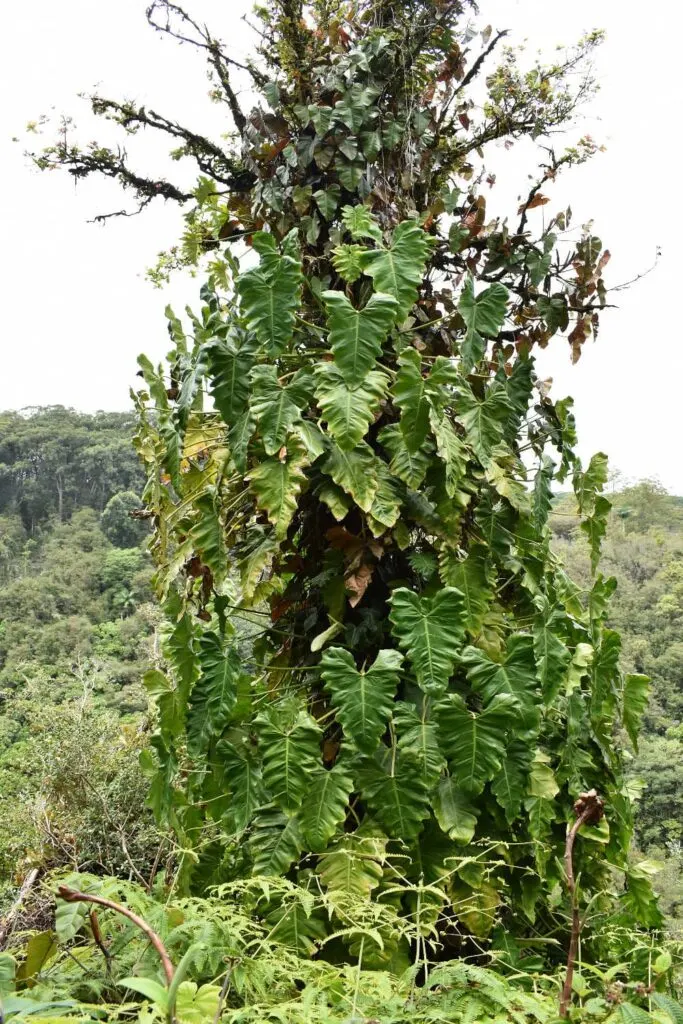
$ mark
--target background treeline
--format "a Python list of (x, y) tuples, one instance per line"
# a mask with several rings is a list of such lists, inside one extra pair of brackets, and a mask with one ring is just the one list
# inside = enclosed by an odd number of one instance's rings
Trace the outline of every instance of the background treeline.
[(144, 864), (150, 821), (143, 807), (145, 784), (137, 763), (143, 736), (140, 726), (146, 700), (140, 680), (151, 659), (158, 615), (150, 589), (151, 567), (144, 547), (148, 525), (127, 515), (140, 503), (142, 476), (131, 443), (133, 420), (129, 414), (82, 415), (60, 407), (0, 414), (0, 821), (0, 908), (33, 863), (78, 866), (97, 871), (126, 872), (129, 862)]
[[(32, 863), (67, 864), (83, 870), (136, 874), (154, 866), (160, 839), (143, 804), (147, 784), (137, 760), (144, 743), (146, 698), (141, 683), (143, 673), (154, 660), (158, 617), (150, 588), (151, 567), (145, 551), (146, 523), (128, 514), (141, 505), (142, 476), (131, 443), (134, 424), (131, 414), (82, 415), (60, 407), (0, 415), (0, 820), (0, 906)], [(681, 933), (683, 920), (683, 501), (649, 479), (629, 487), (613, 479), (613, 506), (600, 570), (618, 581), (611, 622), (624, 639), (624, 668), (651, 676), (651, 697), (638, 752), (633, 752), (630, 772), (634, 792), (639, 792), (637, 838), (640, 851), (664, 863), (655, 880), (671, 930)], [(590, 587), (590, 556), (569, 495), (559, 495), (552, 516), (555, 552), (578, 583)]]

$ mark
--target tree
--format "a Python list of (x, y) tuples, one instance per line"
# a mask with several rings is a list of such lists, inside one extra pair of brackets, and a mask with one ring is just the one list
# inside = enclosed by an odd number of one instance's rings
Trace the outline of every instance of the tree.
[(146, 521), (133, 518), (130, 514), (141, 509), (141, 499), (134, 493), (130, 491), (123, 491), (112, 496), (105, 507), (100, 519), (102, 530), (112, 544), (120, 548), (132, 548), (142, 543), (147, 532)]
[[(601, 36), (592, 33), (552, 64), (523, 69), (499, 33), (474, 31), (472, 5), (451, 0), (367, 0), (353, 4), (274, 0), (262, 9), (258, 57), (238, 67), (211, 33), (173, 3), (155, 0), (147, 14), (156, 29), (203, 49), (236, 131), (220, 145), (146, 108), (93, 96), (93, 109), (133, 133), (144, 127), (167, 133), (202, 172), (195, 190), (136, 174), (123, 151), (77, 148), (67, 135), (37, 158), (41, 166), (63, 165), (77, 178), (98, 172), (118, 179), (144, 207), (156, 197), (191, 204), (184, 243), (169, 262), (196, 262), (209, 250), (208, 278), (189, 329), (168, 309), (172, 350), (166, 367), (139, 360), (147, 388), (137, 395), (139, 452), (149, 474), (144, 499), (156, 526), (152, 546), (168, 617), (164, 647), (168, 670), (146, 676), (159, 723), (147, 761), (154, 812), (173, 825), (183, 852), (175, 885), (194, 890), (248, 874), (283, 875), (357, 898), (390, 897), (418, 916), (418, 935), (438, 937), (446, 956), (473, 936), (479, 944), (501, 923), (507, 935), (556, 931), (565, 836), (579, 794), (596, 787), (606, 802), (606, 822), (576, 848), (580, 905), (600, 908), (613, 864), (627, 873), (624, 907), (652, 927), (660, 919), (646, 879), (631, 872), (627, 858), (632, 822), (614, 730), (622, 723), (635, 738), (646, 695), (644, 676), (621, 676), (619, 636), (604, 624), (611, 582), (594, 576), (587, 603), (550, 553), (548, 524), (553, 483), (571, 479), (595, 574), (609, 510), (606, 457), (599, 453), (584, 467), (576, 454), (571, 399), (553, 401), (534, 371), (534, 349), (565, 335), (575, 362), (607, 301), (602, 276), (610, 254), (592, 233), (569, 234), (570, 211), (538, 219), (557, 174), (594, 154), (590, 138), (558, 154), (550, 143), (593, 89), (589, 59)], [(487, 215), (489, 146), (537, 139), (543, 159), (519, 208), (503, 221)], [(408, 950), (395, 934), (382, 934), (373, 956), (401, 963)], [(244, 113), (233, 78), (247, 75), (265, 103)], [(305, 925), (295, 913), (277, 925), (299, 935)], [(345, 935), (348, 956), (359, 955), (352, 935)]]

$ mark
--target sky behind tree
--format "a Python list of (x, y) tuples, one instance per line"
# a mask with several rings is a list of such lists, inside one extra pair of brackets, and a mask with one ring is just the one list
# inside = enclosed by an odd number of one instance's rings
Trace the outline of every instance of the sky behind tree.
[[(81, 140), (117, 138), (91, 119), (76, 93), (96, 87), (104, 95), (130, 98), (214, 134), (229, 130), (221, 108), (211, 107), (202, 58), (188, 46), (181, 49), (146, 28), (143, 0), (118, 0), (114, 6), (85, 0), (36, 0), (30, 5), (11, 5), (0, 45), (0, 82), (4, 99), (0, 116), (0, 155), (3, 171), (2, 331), (0, 373), (0, 409), (62, 403), (85, 411), (126, 408), (140, 350), (157, 359), (167, 349), (163, 306), (196, 303), (200, 280), (176, 276), (168, 288), (156, 291), (144, 276), (159, 250), (175, 243), (181, 224), (178, 208), (159, 202), (138, 217), (112, 219), (104, 226), (87, 223), (95, 214), (121, 209), (127, 202), (115, 184), (95, 179), (75, 185), (66, 173), (38, 174), (21, 155), (25, 146), (51, 138), (26, 139), (25, 125), (42, 114), (73, 113)], [(579, 128), (567, 136), (566, 145), (589, 132), (607, 151), (559, 181), (540, 217), (571, 204), (576, 225), (593, 218), (593, 228), (613, 253), (607, 280), (616, 285), (649, 270), (659, 246), (663, 252), (655, 271), (615, 297), (620, 308), (605, 312), (598, 342), (586, 344), (579, 366), (571, 367), (568, 342), (558, 338), (538, 359), (543, 374), (553, 378), (556, 395), (574, 394), (582, 451), (604, 450), (628, 479), (655, 475), (670, 489), (683, 494), (683, 461), (679, 455), (682, 352), (676, 309), (682, 273), (679, 239), (683, 233), (683, 206), (679, 194), (677, 114), (682, 96), (678, 53), (683, 13), (676, 4), (654, 6), (647, 20), (631, 0), (575, 0), (568, 4), (543, 0), (481, 0), (481, 23), (510, 29), (510, 42), (526, 42), (530, 61), (540, 48), (549, 58), (558, 42), (569, 43), (590, 28), (603, 27), (608, 35), (596, 61), (601, 88)], [(240, 16), (251, 8), (249, 0), (188, 0), (188, 7), (228, 42), (235, 57), (250, 50), (252, 35)], [(529, 150), (493, 153), (498, 182), (490, 199), (496, 208), (514, 211), (517, 196), (528, 192)], [(166, 146), (148, 135), (129, 146), (145, 167), (165, 167)]]

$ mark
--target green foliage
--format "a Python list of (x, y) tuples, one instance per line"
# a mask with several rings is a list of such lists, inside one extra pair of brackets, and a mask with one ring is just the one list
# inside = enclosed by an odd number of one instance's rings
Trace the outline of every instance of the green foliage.
[[(561, 169), (583, 161), (595, 150), (589, 139), (540, 166), (516, 223), (486, 214), (488, 144), (546, 138), (568, 124), (592, 85), (586, 63), (599, 33), (548, 66), (522, 69), (513, 50), (492, 58), (501, 36), (477, 35), (464, 5), (425, 3), (296, 6), (288, 1), (262, 9), (261, 66), (245, 65), (268, 106), (243, 115), (220, 44), (174, 5), (162, 4), (171, 23), (198, 34), (239, 135), (221, 149), (196, 134), (175, 130), (203, 171), (187, 222), (195, 249), (215, 249), (189, 331), (170, 313), (172, 351), (159, 371), (142, 356), (136, 444), (148, 477), (143, 499), (156, 528), (150, 544), (168, 620), (163, 648), (168, 672), (147, 675), (155, 730), (143, 763), (150, 776), (149, 805), (177, 842), (172, 889), (176, 899), (238, 890), (259, 906), (270, 930), (245, 946), (254, 962), (278, 933), (289, 950), (322, 954), (309, 970), (334, 960), (337, 981), (358, 969), (352, 1000), (308, 989), (312, 1019), (421, 1019), (462, 1020), (543, 1017), (542, 1008), (510, 998), (503, 981), (476, 975), (468, 958), (493, 956), (504, 934), (507, 956), (552, 935), (536, 959), (551, 972), (562, 958), (575, 912), (587, 928), (581, 945), (600, 963), (633, 946), (631, 928), (660, 926), (646, 868), (628, 863), (632, 818), (617, 730), (625, 723), (635, 738), (643, 687), (621, 675), (619, 636), (605, 624), (609, 586), (595, 575), (609, 513), (605, 456), (597, 455), (582, 469), (568, 400), (554, 402), (534, 368), (535, 349), (566, 332), (574, 361), (598, 323), (609, 253), (592, 233), (557, 243), (568, 217), (563, 211), (538, 224), (533, 211)], [(554, 483), (570, 476), (592, 561), (586, 605), (550, 550), (549, 514)], [(583, 827), (577, 850), (578, 892), (568, 894), (562, 848), (578, 795), (596, 787), (605, 801), (605, 821)], [(399, 1005), (389, 984), (382, 999), (360, 1003), (365, 963), (409, 981)], [(250, 1003), (231, 1002), (228, 1020), (267, 1019), (280, 991), (266, 981)], [(128, 130), (150, 123), (145, 109), (98, 100)], [(432, 971), (426, 943), (464, 960)], [(77, 151), (41, 156), (81, 170)], [(102, 149), (94, 165), (111, 176), (113, 152)], [(236, 993), (245, 994), (242, 952), (236, 952)], [(604, 926), (618, 917), (624, 931), (612, 942)], [(203, 996), (185, 989), (191, 1019)], [(211, 977), (193, 976), (192, 985), (216, 984), (216, 965)], [(148, 987), (158, 1014), (171, 1007)], [(156, 191), (173, 199), (171, 183), (156, 182)], [(469, 1002), (458, 1002), (458, 969)], [(295, 1008), (270, 1015), (296, 1021)], [(142, 200), (146, 185), (127, 177)], [(287, 975), (307, 990), (298, 968)], [(204, 407), (205, 385), (216, 407)]]

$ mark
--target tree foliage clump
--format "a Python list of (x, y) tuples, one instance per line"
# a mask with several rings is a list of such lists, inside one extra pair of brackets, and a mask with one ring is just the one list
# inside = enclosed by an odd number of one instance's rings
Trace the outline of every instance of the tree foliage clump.
[[(155, 813), (174, 828), (180, 850), (177, 890), (194, 892), (254, 875), (284, 875), (319, 892), (346, 892), (418, 917), (419, 938), (434, 940), (445, 958), (497, 935), (558, 934), (567, 920), (562, 855), (574, 803), (582, 792), (597, 788), (605, 802), (606, 818), (582, 831), (576, 850), (578, 898), (587, 919), (616, 912), (608, 897), (614, 867), (627, 875), (620, 911), (651, 927), (660, 922), (646, 872), (627, 862), (633, 820), (614, 732), (621, 724), (635, 738), (648, 691), (645, 677), (619, 672), (620, 636), (604, 625), (612, 584), (596, 574), (586, 598), (551, 555), (548, 523), (553, 485), (571, 479), (595, 575), (609, 510), (606, 457), (579, 460), (570, 399), (554, 401), (533, 368), (536, 349), (566, 338), (575, 361), (607, 301), (603, 273), (610, 254), (589, 228), (572, 235), (569, 210), (538, 221), (557, 173), (593, 155), (590, 138), (559, 154), (550, 143), (591, 91), (590, 56), (600, 37), (594, 32), (552, 64), (523, 69), (501, 34), (475, 30), (473, 7), (450, 0), (368, 0), (354, 4), (276, 0), (259, 10), (262, 25), (257, 58), (238, 69), (213, 36), (173, 4), (157, 0), (147, 13), (158, 29), (203, 48), (237, 131), (222, 147), (142, 108), (94, 97), (93, 108), (132, 131), (145, 126), (171, 134), (203, 173), (194, 194), (134, 175), (122, 156), (55, 146), (39, 159), (64, 165), (78, 177), (96, 171), (118, 177), (145, 204), (156, 195), (195, 203), (186, 219), (197, 245), (184, 259), (213, 254), (198, 314), (188, 310), (189, 330), (168, 310), (171, 351), (164, 367), (141, 357), (137, 447), (149, 475), (143, 499), (153, 518), (158, 590), (168, 613), (163, 647), (168, 669), (147, 674), (158, 725), (146, 763)], [(485, 165), (489, 147), (531, 137), (544, 143), (542, 162), (520, 207), (504, 220), (487, 214), (487, 197), (496, 180)], [(350, 956), (400, 965), (409, 953), (400, 931), (381, 928), (361, 949), (341, 914), (313, 924), (294, 912), (280, 925), (316, 947), (332, 933)], [(234, 71), (249, 75), (263, 99), (249, 114), (240, 109)]]

